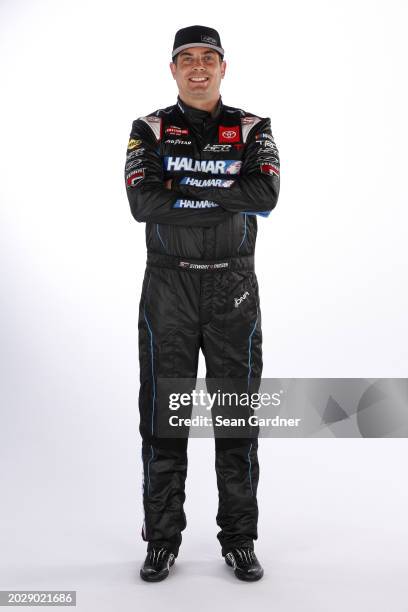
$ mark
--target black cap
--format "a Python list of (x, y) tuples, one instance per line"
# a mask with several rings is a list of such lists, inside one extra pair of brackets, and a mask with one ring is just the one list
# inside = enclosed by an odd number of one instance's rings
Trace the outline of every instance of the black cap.
[(220, 37), (218, 33), (215, 29), (204, 26), (194, 25), (178, 30), (175, 36), (172, 54), (172, 60), (181, 51), (190, 47), (204, 47), (213, 49), (219, 53), (223, 58), (224, 54), (224, 50), (222, 47)]

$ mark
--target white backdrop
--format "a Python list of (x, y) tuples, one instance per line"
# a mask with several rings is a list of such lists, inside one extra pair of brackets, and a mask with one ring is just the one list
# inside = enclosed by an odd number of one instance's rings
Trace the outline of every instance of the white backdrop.
[[(407, 6), (402, 0), (257, 2), (252, 5), (178, 2), (158, 6), (127, 1), (3, 0), (0, 5), (0, 114), (2, 309), (1, 348), (1, 466), (2, 472), (1, 588), (78, 588), (85, 610), (115, 609), (113, 592), (125, 610), (142, 603), (147, 589), (137, 581), (137, 568), (145, 550), (139, 538), (141, 515), (137, 400), (138, 388), (137, 310), (145, 260), (144, 227), (131, 217), (123, 182), (125, 152), (132, 119), (175, 102), (177, 91), (168, 67), (175, 30), (196, 23), (218, 28), (226, 52), (227, 70), (222, 89), (223, 102), (270, 118), (281, 158), (281, 196), (269, 219), (260, 218), (256, 262), (263, 321), (265, 377), (406, 377), (408, 361), (406, 266), (408, 254), (406, 168), (407, 120), (406, 40)], [(373, 610), (402, 610), (403, 535), (408, 535), (401, 518), (408, 508), (404, 464), (407, 454), (404, 440), (267, 440), (261, 450), (261, 560), (268, 560), (266, 577), (250, 595), (223, 572), (215, 538), (215, 478), (208, 466), (213, 464), (212, 440), (193, 440), (187, 507), (190, 523), (184, 549), (187, 566), (156, 590), (157, 601), (216, 580), (220, 605), (233, 601), (234, 608), (265, 598), (279, 612), (301, 604), (304, 610), (361, 610), (361, 601)], [(372, 560), (381, 548), (381, 559), (393, 560), (385, 572)], [(211, 590), (202, 605), (214, 605)], [(382, 584), (371, 578), (381, 574)]]

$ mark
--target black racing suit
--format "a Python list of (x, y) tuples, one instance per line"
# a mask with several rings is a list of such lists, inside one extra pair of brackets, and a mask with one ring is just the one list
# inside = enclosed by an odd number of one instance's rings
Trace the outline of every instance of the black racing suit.
[[(127, 153), (125, 173), (127, 193), (133, 218), (146, 224), (147, 263), (139, 309), (140, 413), (140, 430), (142, 437), (144, 523), (141, 536), (150, 545), (168, 546), (177, 556), (186, 522), (183, 508), (187, 467), (187, 439), (159, 437), (156, 428), (158, 414), (169, 407), (158, 405), (157, 378), (196, 378), (200, 347), (206, 360), (207, 378), (261, 379), (262, 369), (262, 339), (258, 287), (253, 262), (257, 229), (257, 215), (267, 216), (277, 203), (279, 191), (279, 155), (271, 131), (270, 120), (224, 105), (220, 97), (216, 110), (212, 114), (190, 107), (178, 98), (178, 103), (133, 121)], [(252, 547), (257, 535), (258, 506), (256, 496), (259, 472), (256, 438), (216, 438), (216, 469), (219, 498), (217, 522), (221, 530), (218, 534), (224, 556), (232, 546), (245, 545)], [(164, 181), (172, 179), (171, 189), (165, 188)]]

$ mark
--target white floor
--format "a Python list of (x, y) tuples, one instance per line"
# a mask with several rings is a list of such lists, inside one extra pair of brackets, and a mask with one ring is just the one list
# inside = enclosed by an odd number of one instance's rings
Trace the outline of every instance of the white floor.
[[(72, 589), (77, 591), (77, 608), (87, 612), (153, 610), (162, 608), (182, 610), (247, 610), (251, 606), (282, 612), (363, 612), (406, 612), (408, 608), (406, 577), (408, 562), (408, 530), (406, 518), (408, 507), (405, 472), (407, 454), (405, 440), (261, 440), (260, 533), (256, 551), (265, 569), (264, 579), (254, 584), (240, 583), (220, 557), (215, 524), (216, 496), (212, 440), (190, 440), (187, 513), (188, 523), (179, 557), (168, 579), (160, 584), (146, 584), (139, 579), (138, 572), (146, 547), (139, 537), (141, 518), (139, 479), (132, 465), (122, 462), (118, 451), (116, 468), (104, 476), (94, 463), (94, 479), (91, 483), (89, 464), (78, 473), (76, 462), (53, 491), (53, 480), (39, 479), (36, 486), (15, 466), (15, 477), (20, 477), (22, 486), (14, 488), (14, 494), (2, 508), (0, 568), (0, 589)], [(64, 486), (71, 495), (63, 496)], [(5, 474), (11, 481), (12, 471)]]

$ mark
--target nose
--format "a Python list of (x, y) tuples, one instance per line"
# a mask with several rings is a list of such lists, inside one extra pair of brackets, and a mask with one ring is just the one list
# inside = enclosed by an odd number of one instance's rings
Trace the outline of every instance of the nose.
[(202, 59), (200, 58), (196, 58), (198, 59), (192, 60), (194, 61), (193, 70), (201, 70), (199, 71), (205, 70), (205, 68), (202, 63)]

